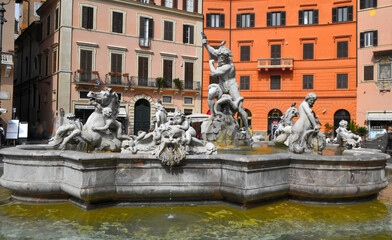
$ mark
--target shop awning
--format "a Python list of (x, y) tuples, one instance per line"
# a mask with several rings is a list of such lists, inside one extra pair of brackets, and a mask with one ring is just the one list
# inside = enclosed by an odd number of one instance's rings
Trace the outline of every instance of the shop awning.
[(88, 105), (75, 105), (75, 109), (90, 109), (94, 110), (96, 108), (94, 106)]
[(120, 107), (119, 112), (117, 116), (118, 117), (122, 117), (123, 118), (127, 117), (126, 111), (125, 108), (121, 107)]
[(388, 111), (384, 112), (381, 112), (367, 113), (367, 120), (370, 121), (392, 121), (392, 112)]

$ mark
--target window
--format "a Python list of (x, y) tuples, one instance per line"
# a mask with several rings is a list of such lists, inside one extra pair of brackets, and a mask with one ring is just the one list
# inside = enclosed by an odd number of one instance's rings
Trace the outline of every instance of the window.
[(119, 33), (123, 33), (123, 13), (115, 11), (113, 11), (112, 14), (112, 32)]
[(173, 0), (164, 0), (164, 6), (169, 8), (173, 8)]
[(55, 30), (57, 30), (59, 26), (59, 8), (56, 8), (55, 13)]
[(318, 24), (318, 10), (316, 9), (314, 10), (299, 10), (299, 25), (303, 25)]
[(284, 11), (280, 11), (282, 12), (267, 12), (267, 26), (285, 26), (286, 16), (286, 12)]
[(347, 58), (348, 56), (348, 41), (344, 41), (340, 42), (337, 42), (337, 58)]
[(89, 81), (93, 78), (91, 77), (92, 73), (92, 60), (93, 52), (94, 51), (81, 49), (80, 52), (80, 60), (79, 75), (80, 81)]
[(111, 53), (111, 83), (114, 84), (121, 84), (122, 68), (122, 66), (123, 54), (115, 53)]
[(50, 33), (50, 26), (51, 22), (50, 15), (47, 17), (47, 33), (46, 31), (47, 35), (48, 37)]
[(367, 31), (369, 32), (364, 32), (360, 33), (360, 46), (361, 48), (365, 47), (376, 46), (378, 45), (378, 31)]
[(360, 9), (370, 8), (375, 7), (377, 7), (377, 0), (360, 0)]
[(240, 61), (250, 61), (250, 46), (241, 46), (240, 49)]
[(89, 92), (90, 91), (79, 91), (79, 99), (89, 99), (89, 97), (87, 96)]
[(153, 19), (148, 18), (144, 17), (140, 17), (139, 26), (139, 45), (143, 47), (149, 47), (150, 45), (150, 39), (153, 38), (153, 25), (154, 27)]
[(185, 10), (189, 12), (197, 12), (198, 2), (198, 0), (183, 0), (183, 10)]
[(373, 75), (374, 77), (374, 66), (364, 66), (364, 79), (365, 81), (370, 80), (374, 80)]
[(215, 14), (207, 13), (206, 16), (206, 27), (219, 28), (224, 28), (225, 26), (225, 15), (223, 14)]
[(56, 48), (53, 52), (53, 56), (52, 67), (53, 73), (56, 73), (57, 71), (57, 50)]
[(209, 76), (209, 84), (219, 84), (219, 77), (217, 76)]
[(348, 74), (337, 74), (337, 89), (347, 89), (348, 87)]
[(237, 28), (245, 28), (254, 27), (255, 25), (255, 14), (253, 13), (249, 13), (245, 14), (237, 14)]
[(94, 25), (94, 9), (93, 7), (83, 6), (82, 9), (82, 27), (88, 29), (93, 29)]
[(48, 54), (46, 54), (45, 59), (45, 76), (48, 76), (49, 66), (49, 58)]
[(191, 97), (184, 97), (184, 104), (193, 104), (193, 98)]
[(194, 44), (194, 26), (190, 25), (183, 25), (183, 43)]
[(173, 22), (169, 21), (164, 21), (164, 40), (171, 41), (173, 41)]
[(138, 57), (138, 85), (141, 86), (149, 86), (148, 83), (148, 62), (149, 58), (147, 57)]
[(303, 89), (313, 89), (313, 75), (303, 75)]
[(193, 65), (195, 65), (191, 62), (185, 62), (185, 89), (193, 89)]
[(168, 104), (172, 103), (172, 96), (162, 96), (162, 102), (165, 103), (170, 103)]
[(271, 60), (271, 65), (281, 65), (281, 45), (279, 44), (275, 44), (277, 45), (271, 45), (271, 58), (275, 58)]
[(344, 7), (334, 8), (332, 10), (332, 22), (343, 22), (352, 21), (353, 19), (353, 6), (348, 6)]
[(314, 44), (312, 43), (304, 43), (303, 46), (303, 57), (304, 61), (306, 59), (314, 59)]
[(185, 116), (190, 115), (194, 112), (193, 111), (192, 109), (184, 109), (184, 114)]
[(272, 75), (270, 81), (271, 79), (270, 84), (270, 89), (273, 90), (280, 90), (281, 88), (281, 76), (279, 75)]
[(240, 90), (250, 90), (250, 76), (240, 76)]
[(140, 0), (140, 2), (145, 3), (149, 3), (149, 0)]
[(171, 60), (165, 60), (167, 59), (163, 60), (163, 76), (166, 80), (166, 86), (164, 87), (172, 88), (173, 70), (173, 61)]

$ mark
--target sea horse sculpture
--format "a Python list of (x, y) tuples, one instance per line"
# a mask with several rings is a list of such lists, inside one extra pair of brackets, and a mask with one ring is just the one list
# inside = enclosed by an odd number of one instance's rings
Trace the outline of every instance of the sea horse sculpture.
[(298, 116), (299, 115), (298, 111), (295, 106), (296, 104), (297, 103), (293, 103), (290, 108), (286, 111), (279, 122), (278, 127), (279, 128), (275, 131), (275, 135), (274, 142), (277, 143), (288, 145), (288, 144), (287, 140), (292, 131), (291, 132), (292, 127), (294, 124), (293, 118)]

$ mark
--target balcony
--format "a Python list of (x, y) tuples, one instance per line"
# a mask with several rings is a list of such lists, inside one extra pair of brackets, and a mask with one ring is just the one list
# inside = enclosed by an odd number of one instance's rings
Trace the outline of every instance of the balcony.
[(139, 46), (141, 47), (145, 47), (149, 48), (151, 45), (151, 39), (147, 38), (146, 38), (142, 37), (144, 38), (139, 38)]
[(109, 72), (109, 73), (105, 75), (105, 83), (107, 86), (114, 87), (123, 87), (127, 88), (130, 84), (129, 74), (127, 73), (123, 74), (119, 73)]
[(157, 88), (156, 80), (155, 78), (141, 77), (136, 76), (132, 76), (130, 79), (129, 84), (131, 87), (138, 88)]
[(97, 87), (102, 84), (98, 71), (86, 72), (82, 70), (78, 70), (74, 72), (74, 77), (73, 82), (76, 84), (76, 88), (80, 87), (78, 86), (81, 85), (88, 85), (92, 86)]
[(201, 90), (201, 83), (198, 81), (183, 81), (182, 79), (181, 83), (182, 81), (182, 85), (185, 91), (186, 90), (193, 90), (197, 91)]
[(286, 69), (291, 71), (293, 70), (294, 62), (294, 58), (264, 58), (262, 59), (258, 59), (258, 64), (257, 69), (260, 70), (264, 69), (263, 70), (267, 71), (270, 69), (279, 69), (286, 70)]
[(13, 63), (13, 54), (11, 53), (7, 53), (3, 52), (1, 55), (1, 64), (4, 65), (11, 65), (12, 67)]

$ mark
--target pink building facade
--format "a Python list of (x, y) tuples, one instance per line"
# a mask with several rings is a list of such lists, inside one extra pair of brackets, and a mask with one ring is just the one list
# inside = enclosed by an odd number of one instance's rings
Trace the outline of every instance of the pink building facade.
[(99, 91), (111, 88), (120, 94), (121, 102), (119, 119), (123, 122), (124, 132), (135, 134), (140, 130), (147, 131), (151, 125), (151, 117), (155, 114), (154, 103), (160, 98), (168, 111), (182, 110), (187, 114), (200, 112), (202, 60), (201, 32), (203, 31), (202, 1), (193, 0), (139, 1), (48, 0), (38, 10), (42, 25), (42, 39), (40, 43), (40, 57), (41, 79), (38, 85), (38, 95), (40, 103), (40, 118), (51, 134), (55, 129), (58, 111), (62, 108), (66, 112), (73, 112), (80, 118), (85, 121), (94, 109), (88, 102), (87, 93), (91, 91)]
[(392, 2), (389, 0), (359, 0), (358, 3), (358, 24), (357, 26), (358, 40), (357, 44), (358, 48), (358, 60), (357, 69), (358, 73), (357, 106), (357, 121), (359, 125), (369, 124), (370, 128), (370, 137), (372, 137), (377, 133), (386, 131), (387, 127), (392, 125), (392, 77), (391, 73), (392, 67), (392, 30), (391, 26), (392, 18)]

